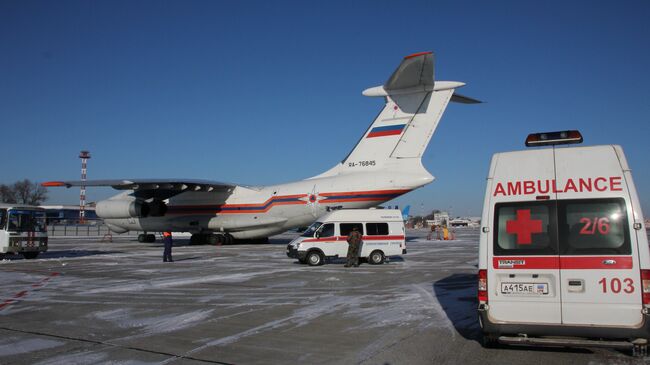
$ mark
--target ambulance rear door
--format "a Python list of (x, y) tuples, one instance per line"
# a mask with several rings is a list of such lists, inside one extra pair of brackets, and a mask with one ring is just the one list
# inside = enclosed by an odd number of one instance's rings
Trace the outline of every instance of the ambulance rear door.
[(557, 235), (555, 195), (550, 184), (554, 178), (554, 158), (552, 149), (541, 149), (498, 154), (494, 171), (491, 196), (493, 211), (489, 222), (492, 232), (488, 237), (488, 274), (489, 316), (492, 321), (544, 324), (561, 324), (561, 311), (559, 287), (559, 261)]
[(635, 235), (630, 235), (633, 230), (632, 208), (624, 172), (628, 168), (624, 158), (619, 158), (613, 146), (555, 148), (558, 197), (558, 213), (563, 323), (576, 325), (637, 326), (643, 322), (642, 313), (641, 284), (638, 249)]

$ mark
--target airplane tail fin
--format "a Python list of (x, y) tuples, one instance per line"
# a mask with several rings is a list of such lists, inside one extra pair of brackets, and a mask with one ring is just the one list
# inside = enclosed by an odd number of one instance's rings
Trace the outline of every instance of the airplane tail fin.
[(417, 166), (421, 166), (420, 160), (430, 140), (449, 101), (464, 103), (480, 103), (477, 100), (459, 95), (454, 95), (454, 90), (466, 84), (460, 82), (434, 81), (434, 65), (432, 52), (424, 52), (406, 56), (384, 85), (366, 89), (362, 95), (385, 97), (386, 104), (347, 157), (337, 166), (318, 177), (355, 172), (370, 171), (409, 165), (409, 162), (417, 162)]
[(407, 205), (402, 211), (402, 216), (404, 221), (407, 221), (409, 216), (410, 210), (411, 205)]

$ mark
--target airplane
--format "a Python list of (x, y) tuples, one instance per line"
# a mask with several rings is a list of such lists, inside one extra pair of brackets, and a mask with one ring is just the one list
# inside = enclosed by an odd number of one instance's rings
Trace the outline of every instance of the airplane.
[(402, 210), (402, 217), (404, 222), (408, 221), (409, 218), (410, 208), (412, 206), (408, 205)]
[[(454, 92), (465, 83), (450, 81), (434, 81), (434, 57), (432, 52), (422, 52), (406, 56), (384, 84), (364, 90), (361, 94), (371, 97), (384, 97), (385, 105), (348, 155), (332, 168), (318, 175), (299, 181), (269, 186), (254, 187), (215, 181), (188, 179), (134, 179), (71, 181), (53, 181), (42, 183), (44, 187), (110, 186), (123, 192), (106, 200), (96, 202), (96, 213), (114, 233), (123, 233), (130, 231), (158, 232), (165, 231), (192, 233), (190, 243), (229, 244), (236, 240), (255, 239), (266, 240), (271, 236), (293, 228), (307, 226), (324, 213), (337, 209), (371, 208), (433, 182), (434, 178), (423, 166), (421, 159), (449, 101), (470, 104), (481, 102)], [(155, 242), (155, 235), (144, 233), (137, 238), (141, 242)]]

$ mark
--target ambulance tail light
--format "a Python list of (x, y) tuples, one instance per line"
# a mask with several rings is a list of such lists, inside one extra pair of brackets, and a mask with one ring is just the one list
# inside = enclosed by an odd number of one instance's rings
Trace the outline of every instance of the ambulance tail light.
[(580, 132), (576, 130), (571, 130), (567, 131), (551, 132), (529, 134), (524, 144), (528, 147), (545, 146), (551, 145), (570, 144), (583, 143), (583, 138)]
[(641, 274), (642, 284), (641, 283), (642, 291), (642, 301), (643, 305), (650, 306), (650, 270), (641, 270)]
[(482, 269), (478, 271), (478, 299), (479, 303), (487, 303), (488, 301), (487, 275), (487, 270), (483, 269)]

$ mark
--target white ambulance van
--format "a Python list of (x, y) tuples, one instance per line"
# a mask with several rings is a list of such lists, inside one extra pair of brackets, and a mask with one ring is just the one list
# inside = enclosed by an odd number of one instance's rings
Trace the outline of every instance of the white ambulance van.
[(527, 146), (551, 146), (546, 148), (494, 154), (487, 181), (480, 238), (478, 283), (479, 317), (486, 347), (498, 343), (573, 346), (602, 346), (633, 349), (637, 354), (645, 351), (650, 332), (650, 257), (644, 221), (630, 170), (621, 147), (616, 145), (573, 147), (561, 145), (583, 142), (579, 131), (530, 134), (525, 142)]
[(355, 226), (362, 235), (360, 258), (366, 258), (369, 264), (381, 264), (390, 256), (406, 254), (405, 235), (405, 229), (401, 212), (397, 210), (387, 209), (348, 209), (332, 211), (321, 217), (300, 236), (294, 239), (287, 247), (287, 257), (296, 258), (302, 263), (307, 263), (312, 266), (322, 265), (326, 258), (346, 257), (348, 249), (347, 236)]

